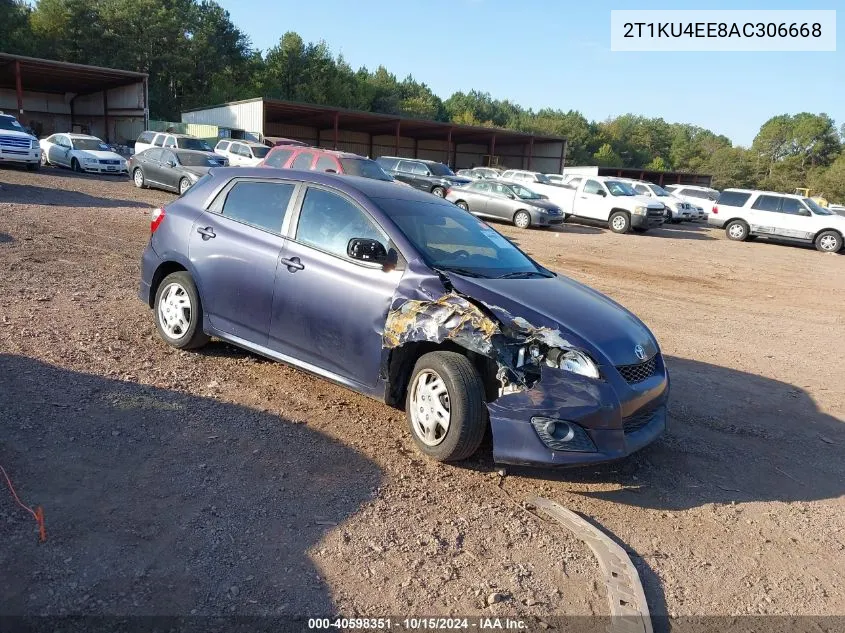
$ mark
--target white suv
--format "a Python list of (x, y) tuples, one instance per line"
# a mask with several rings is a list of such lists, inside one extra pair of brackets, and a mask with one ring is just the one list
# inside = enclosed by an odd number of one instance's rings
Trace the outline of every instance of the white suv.
[(257, 166), (269, 152), (270, 148), (263, 144), (249, 141), (235, 140), (220, 140), (214, 148), (215, 153), (228, 158), (230, 166)]
[(212, 147), (204, 140), (190, 135), (167, 132), (144, 131), (136, 141), (134, 150), (136, 154), (153, 147), (157, 147), (194, 150), (200, 151), (213, 152)]
[(835, 253), (842, 249), (845, 232), (845, 218), (819, 205), (811, 199), (797, 195), (755, 190), (727, 189), (721, 193), (708, 218), (708, 224), (725, 228), (728, 239), (739, 241), (751, 240), (757, 237), (771, 237), (814, 244), (819, 251)]
[(41, 151), (38, 139), (26, 131), (14, 116), (4, 114), (0, 111), (0, 163), (11, 163), (24, 164), (30, 170), (37, 170), (41, 163)]
[(719, 191), (713, 188), (693, 185), (687, 185), (674, 184), (663, 186), (667, 191), (688, 203), (697, 208), (697, 214), (699, 219), (706, 219), (710, 212), (714, 203), (719, 195)]

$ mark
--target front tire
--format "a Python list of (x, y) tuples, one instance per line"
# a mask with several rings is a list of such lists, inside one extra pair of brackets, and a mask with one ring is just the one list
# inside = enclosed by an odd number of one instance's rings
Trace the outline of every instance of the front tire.
[(750, 231), (747, 223), (741, 220), (733, 220), (726, 225), (725, 229), (728, 239), (735, 241), (745, 241), (748, 239)]
[(141, 168), (136, 168), (133, 172), (133, 182), (137, 188), (145, 188), (145, 179)]
[(485, 388), (482, 380), (472, 363), (463, 355), (449, 351), (439, 351), (426, 354), (418, 359), (408, 386), (406, 397), (406, 417), (416, 446), (424, 454), (437, 461), (446, 462), (463, 460), (475, 453), (483, 439), (486, 427), (486, 415)]
[(631, 227), (631, 220), (627, 213), (619, 211), (612, 213), (608, 221), (609, 228), (614, 232), (621, 234), (627, 233)]
[(48, 157), (47, 156), (47, 152), (42, 150), (40, 160), (40, 164), (45, 167), (49, 165)]
[(514, 214), (513, 222), (515, 226), (522, 229), (528, 229), (531, 225), (531, 219), (530, 214), (525, 211), (519, 211)]
[(71, 167), (72, 171), (79, 173), (83, 172), (80, 162), (75, 158), (73, 158), (71, 162)]
[(843, 243), (843, 236), (832, 230), (827, 230), (818, 235), (815, 241), (815, 245), (818, 251), (829, 253), (837, 253), (842, 249)]
[(441, 198), (445, 198), (446, 192), (444, 188), (439, 186), (435, 186), (431, 191), (431, 193)]
[(466, 211), (470, 211), (468, 205), (465, 201), (461, 200), (460, 200), (456, 202), (456, 206)]
[(185, 271), (178, 271), (167, 276), (160, 284), (157, 290), (154, 305), (154, 310), (157, 330), (168, 345), (178, 349), (196, 349), (206, 344), (210, 338), (204, 332), (202, 326), (202, 307), (198, 292), (190, 274)]

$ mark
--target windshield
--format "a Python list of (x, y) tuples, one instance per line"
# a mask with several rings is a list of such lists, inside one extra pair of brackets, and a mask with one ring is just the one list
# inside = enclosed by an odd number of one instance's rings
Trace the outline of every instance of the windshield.
[(426, 164), (433, 175), (440, 176), (455, 176), (454, 172), (447, 166), (443, 164), (437, 163), (426, 163)]
[(506, 276), (553, 276), (548, 271), (537, 266), (511, 242), (482, 221), (452, 204), (443, 202), (422, 202), (418, 200), (383, 199), (379, 201), (384, 211), (419, 252), (430, 267), (474, 277), (496, 278)]
[(21, 132), (25, 131), (21, 125), (16, 119), (9, 117), (0, 117), (0, 130), (5, 130)]
[(636, 192), (631, 186), (626, 183), (618, 181), (606, 181), (605, 184), (612, 196), (635, 196)]
[(98, 151), (110, 151), (110, 149), (104, 142), (99, 139), (91, 138), (92, 139), (82, 138), (73, 138), (72, 140), (73, 148), (77, 150)]
[(270, 148), (265, 146), (252, 146), (251, 149), (254, 157), (259, 158), (264, 158), (269, 152)]
[(809, 207), (814, 214), (827, 216), (831, 215), (835, 215), (835, 213), (821, 206), (815, 201), (809, 198), (803, 198), (803, 202)]
[(661, 187), (657, 185), (649, 185), (649, 188), (659, 197), (668, 197), (672, 195), (667, 191)]
[(546, 175), (537, 173), (539, 174), (535, 174), (536, 178), (539, 183), (546, 184), (554, 184)]
[(354, 158), (339, 158), (344, 173), (345, 174), (385, 181), (394, 181), (392, 177), (385, 173), (378, 163), (370, 159)]
[(510, 185), (511, 188), (519, 198), (529, 200), (534, 200), (541, 199), (542, 196), (520, 185)]
[(179, 148), (193, 150), (211, 152), (213, 150), (209, 144), (204, 140), (192, 138), (178, 138), (177, 143)]
[(214, 157), (209, 155), (185, 153), (178, 153), (177, 156), (178, 161), (184, 166), (193, 167), (212, 167), (219, 166), (219, 161)]

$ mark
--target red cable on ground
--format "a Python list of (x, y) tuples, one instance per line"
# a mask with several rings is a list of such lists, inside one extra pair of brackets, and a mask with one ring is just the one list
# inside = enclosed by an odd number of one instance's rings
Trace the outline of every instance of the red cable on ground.
[(0, 465), (0, 470), (5, 478), (9, 488), (16, 503), (32, 515), (38, 524), (40, 541), (42, 542), (46, 541), (46, 532), (43, 509), (40, 505), (34, 510), (21, 502), (8, 475), (2, 465)]

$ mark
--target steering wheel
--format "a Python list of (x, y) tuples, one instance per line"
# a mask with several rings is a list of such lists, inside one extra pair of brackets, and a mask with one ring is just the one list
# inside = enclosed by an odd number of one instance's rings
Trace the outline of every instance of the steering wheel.
[(459, 251), (455, 251), (451, 254), (454, 256), (462, 259), (469, 258), (470, 256), (469, 252), (465, 250), (457, 250)]

